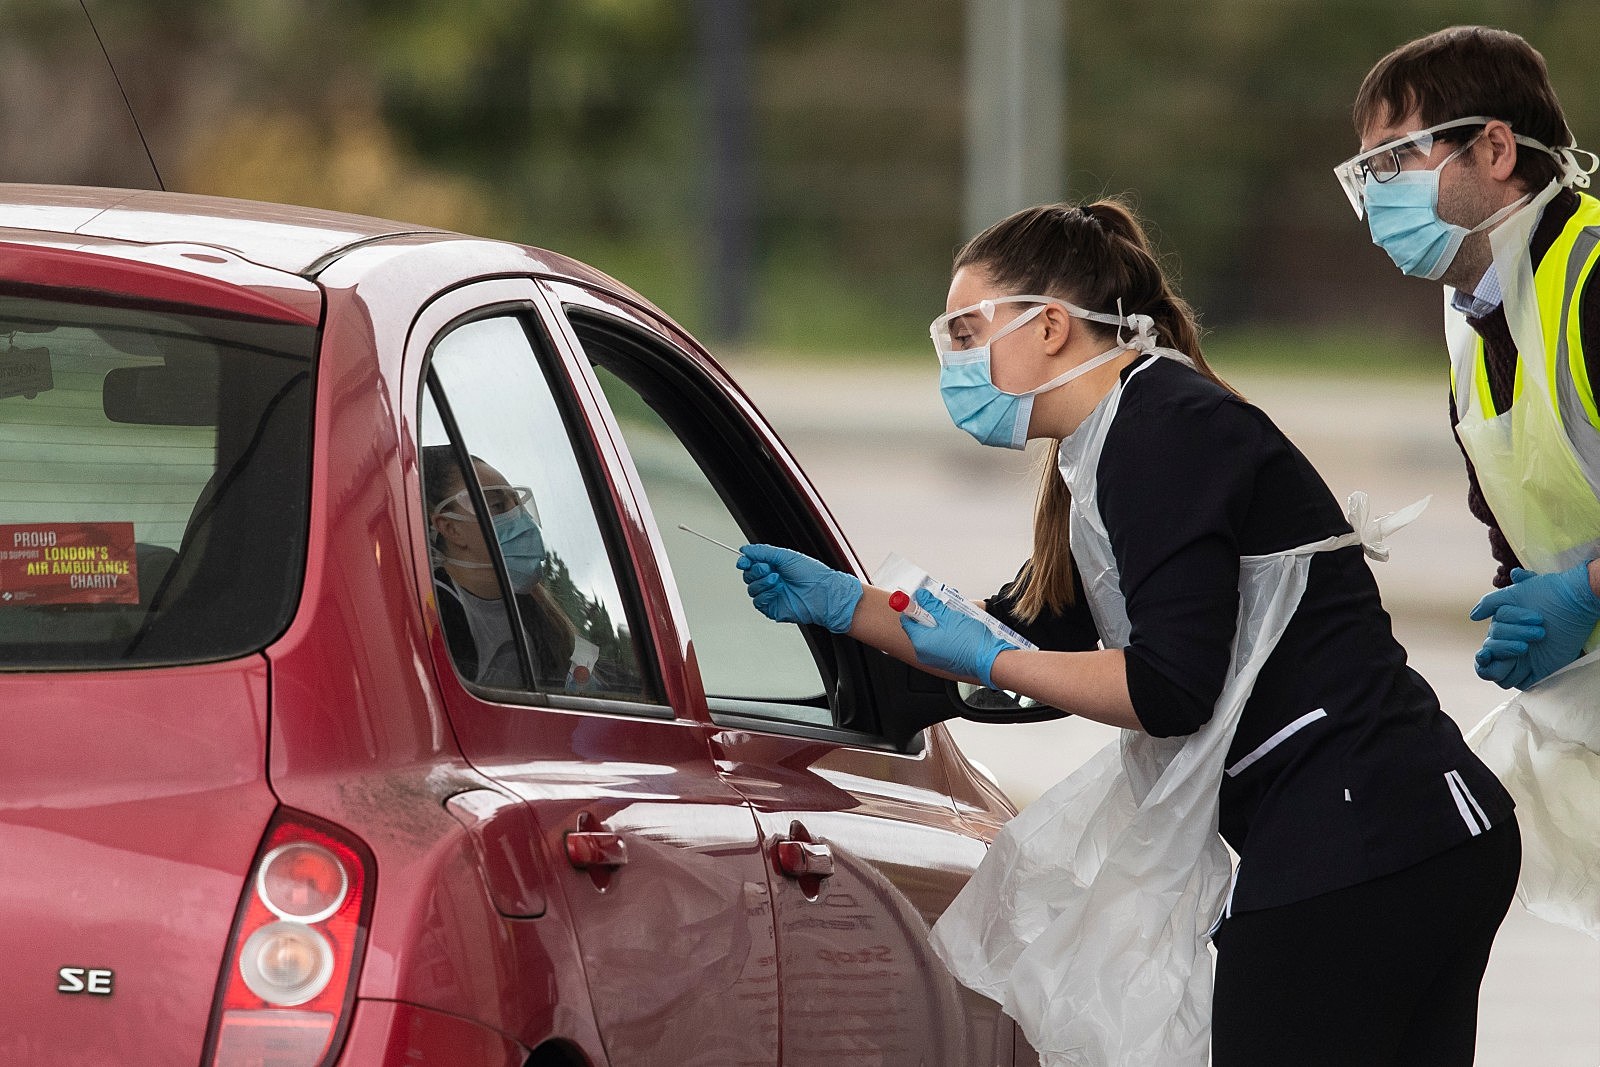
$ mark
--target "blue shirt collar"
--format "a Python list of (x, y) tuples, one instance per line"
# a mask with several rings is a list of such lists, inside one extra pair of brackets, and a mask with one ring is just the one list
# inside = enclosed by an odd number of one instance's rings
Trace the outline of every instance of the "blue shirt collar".
[(1503, 301), (1503, 291), (1496, 266), (1492, 262), (1471, 293), (1466, 293), (1460, 290), (1455, 291), (1452, 298), (1452, 303), (1456, 310), (1471, 318), (1480, 319), (1492, 313)]

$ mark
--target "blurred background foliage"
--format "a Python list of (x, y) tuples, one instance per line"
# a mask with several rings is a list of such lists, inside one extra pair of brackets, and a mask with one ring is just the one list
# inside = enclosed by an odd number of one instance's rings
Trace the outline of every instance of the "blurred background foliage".
[[(170, 188), (355, 211), (540, 244), (587, 260), (640, 289), (695, 332), (709, 333), (708, 71), (718, 62), (697, 34), (698, 0), (90, 0), (96, 20)], [(1580, 145), (1600, 146), (1600, 110), (1593, 105), (1593, 0), (1061, 0), (1067, 9), (1065, 199), (1127, 194), (1144, 214), (1218, 345), (1249, 359), (1394, 365), (1436, 359), (1437, 287), (1399, 279), (1349, 210), (1329, 169), (1355, 149), (1348, 105), (1367, 67), (1396, 44), (1447, 25), (1481, 21), (1517, 30), (1545, 53)], [(747, 0), (752, 255), (748, 330), (724, 341), (742, 352), (925, 354), (925, 322), (942, 309), (950, 256), (961, 241), (964, 80), (964, 0)], [(0, 122), (5, 180), (151, 186), (151, 172), (77, 0), (0, 0)]]

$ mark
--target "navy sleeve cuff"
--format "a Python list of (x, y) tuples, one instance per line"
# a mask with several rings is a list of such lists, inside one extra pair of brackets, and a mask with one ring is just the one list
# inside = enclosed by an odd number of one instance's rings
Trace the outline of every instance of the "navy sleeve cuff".
[(1135, 714), (1146, 733), (1156, 737), (1184, 736), (1197, 732), (1211, 717), (1215, 706), (1205, 705), (1166, 678), (1135, 648), (1125, 648), (1124, 652), (1127, 686)]

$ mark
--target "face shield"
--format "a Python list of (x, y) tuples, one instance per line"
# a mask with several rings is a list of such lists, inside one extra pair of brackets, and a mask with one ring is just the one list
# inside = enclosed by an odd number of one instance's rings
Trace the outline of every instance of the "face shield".
[[(497, 519), (520, 508), (528, 512), (531, 519), (538, 524), (539, 518), (536, 505), (533, 501), (531, 488), (524, 486), (496, 485), (486, 485), (481, 488), (492, 517)], [(441, 501), (433, 508), (432, 516), (474, 522), (476, 518), (468, 490), (463, 489)]]

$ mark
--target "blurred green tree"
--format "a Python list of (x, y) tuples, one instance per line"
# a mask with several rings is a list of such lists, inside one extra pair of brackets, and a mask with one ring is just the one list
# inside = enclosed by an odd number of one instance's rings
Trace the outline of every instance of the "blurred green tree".
[[(706, 185), (704, 82), (695, 51), (693, 0), (183, 0), (88, 0), (171, 187), (332, 207), (505, 236), (574, 253), (634, 284), (697, 331), (704, 325)], [(1355, 148), (1348, 107), (1365, 69), (1392, 46), (1448, 24), (1483, 21), (1517, 29), (1545, 52), (1581, 144), (1597, 143), (1600, 119), (1588, 105), (1591, 0), (1203, 0), (1063, 0), (1068, 6), (1067, 199), (1131, 192), (1211, 326), (1270, 324), (1420, 334), (1436, 330), (1437, 290), (1399, 281), (1337, 192), (1329, 168)], [(846, 353), (887, 347), (921, 351), (923, 324), (938, 310), (961, 223), (964, 0), (752, 0), (756, 342)], [(0, 141), (8, 180), (152, 185), (146, 162), (76, 0), (7, 0), (0, 8)]]

